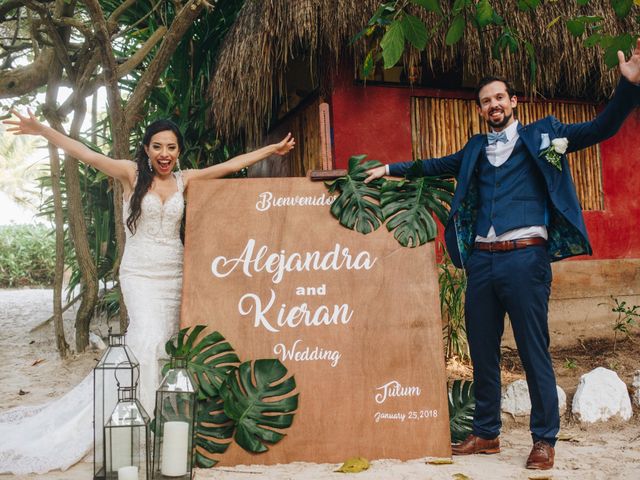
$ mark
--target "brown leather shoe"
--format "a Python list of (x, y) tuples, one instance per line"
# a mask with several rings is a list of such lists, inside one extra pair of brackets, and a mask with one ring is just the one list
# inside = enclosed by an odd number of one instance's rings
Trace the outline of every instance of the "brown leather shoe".
[(554, 447), (544, 441), (536, 441), (534, 444), (526, 463), (526, 469), (532, 469), (545, 470), (553, 468), (554, 464), (554, 458), (555, 454)]
[(453, 444), (451, 445), (453, 455), (487, 454), (494, 454), (500, 452), (500, 446), (499, 437), (492, 439), (483, 439), (470, 433), (464, 441), (458, 444)]

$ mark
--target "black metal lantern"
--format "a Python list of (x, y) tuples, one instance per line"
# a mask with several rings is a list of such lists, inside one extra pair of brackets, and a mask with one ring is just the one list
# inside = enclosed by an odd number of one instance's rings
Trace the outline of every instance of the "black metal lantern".
[[(94, 438), (94, 480), (101, 480), (105, 479), (104, 427), (110, 415), (118, 402), (118, 380), (122, 387), (133, 387), (139, 375), (139, 362), (125, 342), (125, 336), (120, 334), (113, 334), (109, 333), (108, 347), (94, 369), (94, 416), (93, 420)], [(118, 379), (114, 378), (116, 369), (118, 370)]]
[(195, 382), (186, 368), (186, 359), (179, 357), (171, 359), (171, 368), (164, 377), (156, 393), (153, 468), (152, 479), (190, 480), (192, 476), (193, 441), (196, 412), (196, 393)]
[(148, 480), (150, 468), (150, 444), (149, 417), (136, 397), (136, 384), (132, 387), (118, 387), (118, 401), (104, 427), (105, 475), (106, 480)]

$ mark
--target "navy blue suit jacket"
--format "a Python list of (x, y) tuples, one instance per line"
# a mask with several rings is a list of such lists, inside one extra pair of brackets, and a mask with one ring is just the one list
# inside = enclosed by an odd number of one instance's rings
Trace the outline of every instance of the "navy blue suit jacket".
[[(554, 117), (550, 116), (519, 128), (518, 132), (532, 159), (538, 167), (544, 178), (551, 205), (549, 223), (547, 227), (549, 236), (548, 249), (553, 262), (570, 256), (592, 253), (581, 209), (572, 179), (566, 155), (561, 156), (561, 171), (550, 164), (541, 154), (542, 135), (547, 134), (550, 140), (563, 137), (568, 139), (568, 153), (589, 147), (614, 135), (635, 106), (640, 104), (640, 86), (636, 86), (621, 78), (614, 96), (602, 112), (592, 121), (573, 124), (564, 124)], [(487, 144), (486, 135), (480, 134), (473, 136), (459, 152), (443, 157), (419, 161), (424, 176), (449, 175), (457, 178), (457, 185), (445, 230), (445, 242), (452, 261), (458, 268), (463, 267), (472, 250), (476, 235), (475, 224), (478, 201), (475, 167)], [(399, 176), (407, 173), (414, 162), (389, 164), (391, 175)]]

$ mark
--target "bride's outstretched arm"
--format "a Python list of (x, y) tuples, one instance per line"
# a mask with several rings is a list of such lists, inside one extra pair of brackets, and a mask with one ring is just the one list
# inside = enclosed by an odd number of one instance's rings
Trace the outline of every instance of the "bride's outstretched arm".
[(212, 179), (225, 177), (244, 168), (248, 167), (274, 154), (280, 155), (284, 155), (294, 148), (295, 141), (290, 132), (281, 142), (263, 147), (245, 154), (239, 155), (225, 162), (205, 168), (197, 170), (188, 170), (184, 172), (185, 188), (190, 180)]
[(62, 149), (68, 154), (82, 162), (92, 166), (106, 174), (119, 180), (125, 184), (131, 184), (135, 179), (136, 166), (134, 162), (126, 160), (116, 160), (91, 150), (80, 142), (69, 137), (39, 122), (30, 109), (27, 116), (21, 114), (15, 110), (10, 111), (17, 119), (4, 120), (3, 123), (9, 125), (8, 132), (12, 132), (16, 135), (28, 134), (41, 136), (57, 147)]

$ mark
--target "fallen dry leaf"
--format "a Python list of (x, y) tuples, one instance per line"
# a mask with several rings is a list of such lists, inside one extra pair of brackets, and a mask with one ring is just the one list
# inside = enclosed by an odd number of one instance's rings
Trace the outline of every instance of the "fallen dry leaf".
[(339, 469), (335, 470), (335, 472), (348, 473), (357, 473), (369, 469), (370, 465), (367, 459), (360, 457), (355, 457), (347, 460), (344, 463)]
[(455, 480), (472, 480), (468, 476), (462, 473), (455, 473), (452, 478)]
[(427, 464), (438, 465), (453, 464), (453, 462), (451, 458), (435, 458), (431, 459), (426, 462)]
[(31, 364), (31, 366), (35, 366), (45, 361), (45, 359), (41, 358), (36, 360)]
[(22, 395), (20, 396), (25, 395), (31, 393), (27, 391), (23, 391), (21, 388), (18, 393), (18, 395)]

